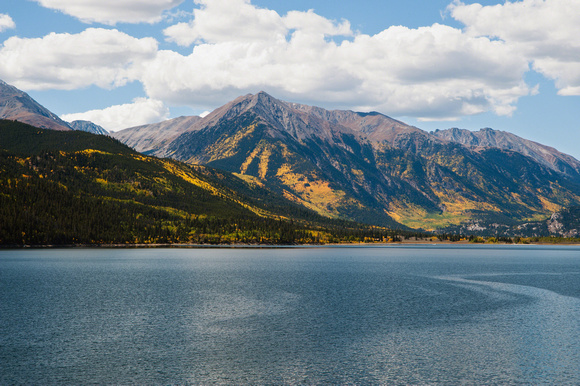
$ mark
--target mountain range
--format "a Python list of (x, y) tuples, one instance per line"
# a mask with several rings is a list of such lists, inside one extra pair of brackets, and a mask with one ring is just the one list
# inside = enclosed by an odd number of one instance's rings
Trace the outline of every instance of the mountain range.
[[(141, 153), (163, 159), (170, 158), (192, 165), (203, 165), (234, 174), (233, 180), (268, 192), (280, 209), (290, 204), (325, 218), (354, 221), (378, 226), (402, 229), (451, 230), (463, 229), (471, 224), (503, 224), (510, 227), (527, 222), (543, 221), (554, 213), (580, 204), (580, 161), (555, 149), (508, 133), (487, 128), (474, 132), (454, 128), (427, 132), (379, 113), (332, 110), (279, 100), (264, 92), (239, 97), (204, 117), (189, 116), (126, 129), (110, 135)], [(0, 117), (66, 131), (73, 129), (106, 134), (101, 127), (86, 121), (64, 122), (20, 90), (1, 82), (0, 87)], [(235, 183), (229, 189), (240, 188)]]
[(580, 162), (574, 158), (549, 147), (519, 137), (509, 133), (488, 129), (472, 132), (466, 130), (452, 129), (429, 133), (376, 112), (365, 113), (339, 110), (331, 111), (316, 107), (281, 101), (264, 92), (240, 97), (203, 117), (182, 117), (156, 124), (127, 129), (111, 134), (116, 138), (141, 152), (163, 158), (167, 157), (193, 164), (203, 164), (231, 172), (246, 180), (265, 186), (293, 201), (328, 217), (349, 219), (372, 224), (390, 226), (402, 225), (413, 228), (442, 229), (473, 220), (513, 223), (543, 218), (560, 209), (580, 203)]
[(463, 129), (452, 128), (447, 130), (437, 130), (431, 133), (439, 138), (452, 142), (460, 143), (474, 150), (484, 150), (487, 148), (497, 148), (514, 151), (532, 158), (539, 163), (552, 169), (575, 178), (580, 174), (580, 162), (570, 155), (560, 152), (554, 148), (524, 139), (508, 132), (494, 130), (490, 128), (485, 128), (475, 132)]

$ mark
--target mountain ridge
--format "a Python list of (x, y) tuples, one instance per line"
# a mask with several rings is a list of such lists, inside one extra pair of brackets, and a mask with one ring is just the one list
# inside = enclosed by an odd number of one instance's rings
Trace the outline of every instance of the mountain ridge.
[(239, 97), (215, 110), (207, 116), (148, 154), (208, 165), (254, 178), (323, 215), (392, 226), (399, 222), (411, 227), (435, 228), (468, 220), (481, 214), (503, 217), (511, 221), (544, 216), (556, 209), (580, 202), (580, 175), (573, 173), (566, 174), (551, 165), (506, 147), (472, 147), (410, 126), (379, 113), (359, 113), (351, 111), (325, 109), (278, 100), (264, 92)]
[(195, 124), (203, 118), (196, 116), (190, 116), (188, 117), (183, 116), (152, 124), (138, 126), (111, 133), (111, 136), (127, 144), (136, 150), (145, 154), (150, 154), (174, 140), (181, 134), (186, 131), (190, 131)]
[(37, 127), (54, 130), (65, 131), (73, 130), (68, 123), (62, 120), (56, 115), (37, 102), (26, 93), (0, 80), (0, 119), (14, 120), (29, 124)]
[[(474, 133), (453, 129), (430, 133), (377, 112), (356, 112), (348, 110), (332, 110), (279, 100), (264, 92), (239, 97), (203, 117), (180, 117), (150, 125), (137, 126), (110, 135), (144, 154), (212, 167), (234, 174), (242, 181), (266, 189), (276, 196), (321, 216), (338, 220), (351, 220), (383, 227), (398, 228), (444, 229), (476, 221), (501, 221), (507, 224), (535, 221), (565, 208), (580, 205), (580, 163), (572, 157), (549, 147), (516, 136), (510, 133), (486, 129)], [(20, 90), (3, 83), (1, 88), (6, 116), (20, 110), (32, 115), (37, 126), (47, 127), (38, 118), (59, 125), (57, 117)], [(24, 151), (32, 144), (40, 145), (34, 132), (26, 134), (14, 132), (10, 140)], [(67, 135), (71, 128), (62, 128), (63, 137), (55, 144), (65, 151), (71, 144)], [(99, 130), (90, 123), (79, 123), (91, 130)], [(96, 139), (85, 137), (92, 144)]]
[(95, 134), (103, 135), (107, 135), (110, 133), (106, 129), (90, 121), (82, 120), (76, 120), (68, 123), (70, 127), (74, 130), (79, 131), (83, 131)]
[(447, 140), (451, 142), (456, 142), (476, 150), (488, 147), (495, 147), (507, 150), (512, 150), (530, 157), (542, 164), (549, 167), (554, 170), (572, 176), (576, 176), (580, 175), (580, 161), (569, 155), (561, 152), (554, 148), (529, 140), (523, 138), (508, 132), (485, 128), (475, 131), (455, 128), (451, 128), (446, 130), (437, 130), (431, 133), (439, 138)]

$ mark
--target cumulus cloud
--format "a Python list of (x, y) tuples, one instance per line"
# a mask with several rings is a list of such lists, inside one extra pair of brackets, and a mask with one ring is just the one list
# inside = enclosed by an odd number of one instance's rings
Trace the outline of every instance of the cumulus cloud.
[(509, 2), (493, 6), (483, 6), (477, 3), (468, 5), (458, 1), (450, 5), (449, 10), (453, 18), (465, 24), (466, 33), (472, 36), (486, 36), (500, 39), (508, 46), (525, 57), (532, 63), (535, 70), (554, 80), (561, 95), (580, 95), (580, 19), (580, 3), (576, 0), (523, 0), (518, 2)]
[(169, 110), (162, 101), (145, 98), (136, 98), (132, 103), (112, 106), (101, 110), (91, 110), (86, 112), (62, 115), (61, 119), (70, 122), (77, 120), (87, 120), (97, 124), (109, 131), (117, 131), (125, 128), (158, 122), (168, 118), (169, 114)]
[(121, 22), (130, 23), (137, 23), (144, 22), (153, 23), (161, 20), (163, 12), (177, 6), (183, 2), (183, 0), (35, 0), (42, 6), (48, 8), (55, 9), (79, 19), (84, 22), (90, 23), (95, 22), (111, 25)]
[(327, 36), (352, 35), (349, 22), (344, 20), (339, 24), (318, 15), (311, 11), (306, 12), (292, 11), (282, 18), (276, 11), (256, 7), (247, 0), (194, 0), (201, 8), (193, 10), (193, 21), (186, 23), (179, 23), (164, 30), (167, 39), (181, 45), (186, 46), (196, 43), (248, 42), (265, 41), (273, 43), (285, 40), (287, 35), (294, 30), (298, 30), (312, 34), (321, 34)]
[(157, 41), (151, 38), (138, 39), (116, 30), (90, 28), (78, 34), (60, 34), (52, 33), (42, 38), (31, 39), (15, 37), (8, 38), (0, 48), (0, 77), (19, 88), (40, 90), (45, 89), (74, 89), (94, 85), (104, 88), (118, 87), (136, 79), (137, 69), (145, 61), (154, 57), (157, 51)]
[(512, 115), (520, 97), (538, 92), (536, 88), (525, 83), (524, 76), (531, 68), (553, 79), (563, 95), (580, 95), (580, 37), (579, 3), (575, 0), (525, 0), (493, 6), (469, 5), (456, 1), (448, 7), (449, 15), (465, 24), (464, 30), (439, 24), (417, 28), (392, 26), (374, 35), (353, 32), (348, 21), (329, 20), (311, 11), (292, 11), (283, 16), (272, 10), (257, 7), (248, 0), (196, 0), (190, 22), (176, 24), (163, 31), (167, 39), (184, 46), (193, 45), (189, 54), (157, 49), (157, 42), (151, 38), (138, 39), (115, 30), (89, 29), (79, 34), (51, 34), (40, 39), (9, 38), (0, 49), (0, 77), (24, 89), (58, 88), (69, 89), (95, 85), (106, 88), (121, 86), (130, 81), (141, 81), (149, 98), (173, 105), (187, 105), (199, 110), (213, 108), (243, 94), (264, 90), (280, 98), (328, 107), (379, 111), (398, 116), (410, 116), (424, 120), (452, 120), (462, 116), (492, 111), (499, 115)]
[(285, 27), (290, 30), (297, 30), (311, 34), (316, 34), (328, 36), (349, 36), (353, 34), (350, 24), (347, 20), (344, 20), (339, 24), (316, 14), (312, 9), (306, 12), (294, 11), (289, 12), (282, 20)]
[(11, 17), (9, 15), (0, 13), (0, 32), (2, 32), (5, 30), (15, 28), (15, 24)]
[(163, 30), (168, 40), (186, 46), (196, 43), (215, 43), (237, 41), (241, 42), (283, 39), (286, 34), (286, 30), (278, 13), (272, 10), (258, 8), (250, 4), (249, 0), (195, 0), (196, 4), (200, 5), (201, 9), (195, 9), (193, 13), (194, 17), (190, 23), (180, 23)]
[[(189, 23), (181, 23), (164, 30), (169, 39), (184, 45), (196, 43), (191, 54), (186, 56), (170, 51), (161, 51), (143, 74), (141, 80), (150, 96), (178, 104), (203, 105), (224, 102), (238, 95), (263, 89), (283, 98), (307, 100), (317, 104), (384, 111), (390, 114), (415, 116), (424, 119), (453, 119), (459, 116), (492, 110), (501, 115), (511, 115), (518, 98), (532, 92), (523, 81), (523, 74), (529, 70), (528, 62), (503, 42), (480, 36), (472, 36), (458, 29), (438, 24), (416, 29), (393, 26), (374, 36), (353, 33), (348, 22), (337, 23), (314, 13), (293, 11), (284, 16), (253, 6), (249, 1), (197, 0), (202, 7), (194, 11), (194, 19)], [(338, 43), (328, 36), (347, 36)], [(228, 34), (224, 26), (233, 26), (234, 31)]]

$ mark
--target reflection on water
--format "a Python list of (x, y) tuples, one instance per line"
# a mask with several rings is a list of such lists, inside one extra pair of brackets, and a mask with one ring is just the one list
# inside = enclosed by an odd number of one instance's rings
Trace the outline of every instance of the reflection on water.
[(576, 248), (461, 248), (389, 247), (379, 248), (188, 249), (120, 250), (58, 250), (0, 251), (0, 384), (156, 383), (169, 384), (246, 383), (257, 384), (334, 383), (378, 384), (466, 383), (470, 384), (523, 383), (580, 384), (580, 295), (580, 250)]

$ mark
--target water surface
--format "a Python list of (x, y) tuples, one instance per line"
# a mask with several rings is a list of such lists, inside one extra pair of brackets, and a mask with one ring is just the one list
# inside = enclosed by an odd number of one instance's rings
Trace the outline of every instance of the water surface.
[(412, 247), (398, 247), (231, 249), (68, 249), (0, 251), (0, 384), (206, 384), (210, 383), (239, 384), (328, 384), (423, 384), (427, 383), (466, 384), (580, 384), (580, 248), (524, 246), (488, 247)]

